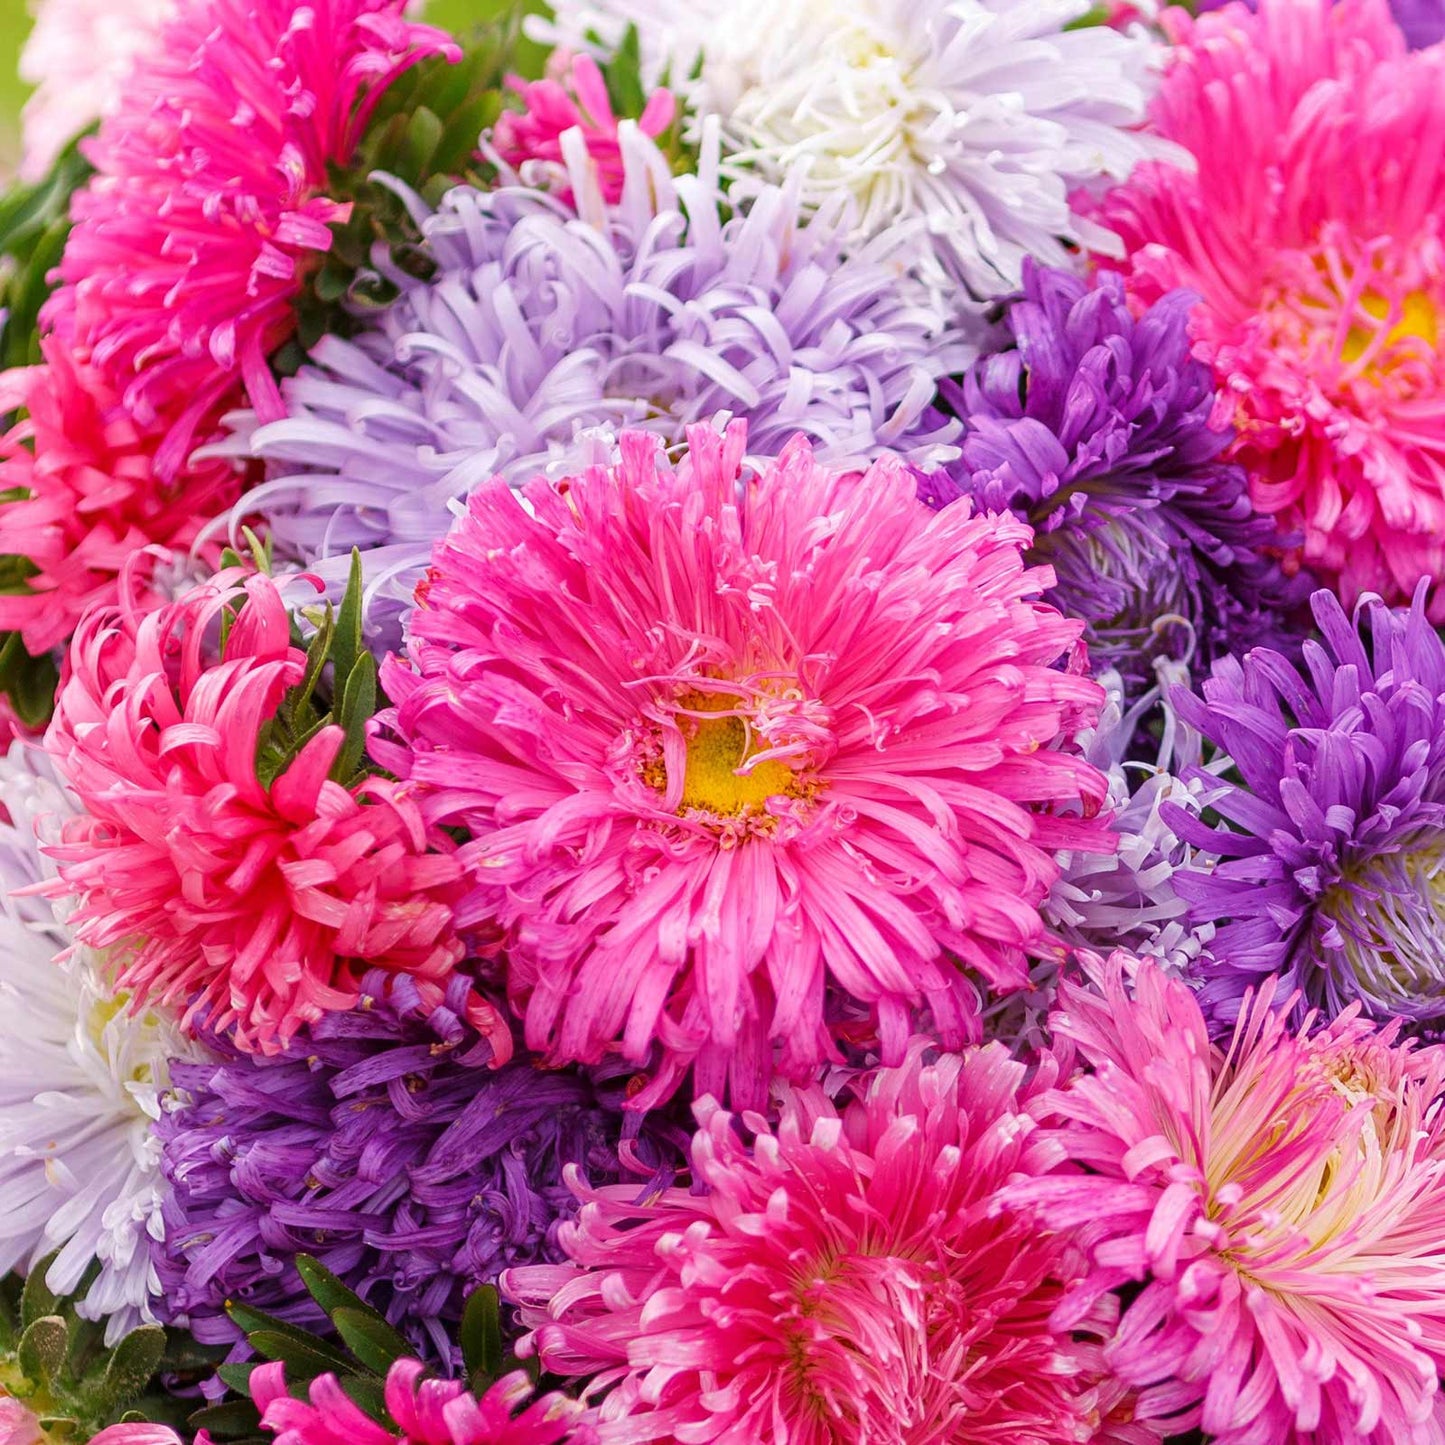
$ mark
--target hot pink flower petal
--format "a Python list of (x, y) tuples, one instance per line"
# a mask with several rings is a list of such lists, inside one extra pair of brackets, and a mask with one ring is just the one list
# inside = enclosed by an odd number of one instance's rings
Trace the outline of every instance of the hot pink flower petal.
[(1395, 1026), (1378, 1031), (1348, 1011), (1325, 1028), (1293, 1030), (1268, 985), (1246, 1008), (1226, 1052), (1212, 1047), (1195, 994), (1151, 964), (1118, 956), (1098, 967), (1099, 989), (1065, 985), (1054, 1030), (1076, 1046), (1088, 1071), (1033, 1103), (1055, 1142), (1088, 1171), (1017, 1183), (1004, 1198), (1038, 1208), (1043, 1225), (1075, 1233), (1095, 1262), (1089, 1278), (1055, 1314), (1060, 1328), (1085, 1315), (1105, 1293), (1130, 1284), (1132, 1297), (1104, 1357), (1121, 1381), (1139, 1391), (1139, 1412), (1180, 1432), (1196, 1422), (1215, 1445), (1379, 1445), (1434, 1441), (1445, 1425), (1438, 1378), (1445, 1361), (1445, 1115), (1445, 1050), (1399, 1043)]
[[(1198, 354), (1215, 368), (1256, 506), (1302, 540), (1298, 556), (1315, 572), (1335, 578), (1347, 604), (1367, 590), (1407, 602), (1419, 578), (1445, 575), (1445, 49), (1440, 46), (1410, 54), (1385, 0), (1260, 0), (1257, 14), (1237, 4), (1192, 21), (1181, 8), (1167, 12), (1180, 45), (1152, 109), (1158, 131), (1194, 153), (1196, 172), (1148, 162), (1105, 199), (1099, 218), (1125, 241), (1129, 287), (1146, 303), (1179, 286), (1200, 296), (1193, 318)], [(1437, 593), (1435, 621), (1445, 617), (1445, 594)]]
[[(79, 942), (108, 952), (120, 985), (136, 994), (206, 1011), (213, 1028), (234, 1025), (238, 1044), (274, 1052), (302, 1023), (356, 1003), (361, 975), (375, 966), (440, 981), (462, 956), (451, 918), (460, 867), (425, 826), (407, 788), (376, 776), (348, 788), (326, 776), (341, 742), (340, 728), (323, 729), (269, 785), (256, 772), (260, 732), (304, 671), (304, 655), (290, 644), (288, 600), (276, 581), (232, 570), (149, 612), (132, 605), (88, 612), (74, 638), (46, 745), (85, 809), (52, 848), (61, 875), (50, 891), (76, 896), (70, 923)], [(223, 615), (245, 601), (219, 661), (211, 654)]]
[(558, 1059), (595, 1061), (615, 1049), (641, 1064), (660, 1043), (661, 1069), (638, 1105), (669, 1093), (690, 1065), (699, 1091), (761, 1103), (775, 1050), (783, 1073), (806, 1080), (832, 1051), (823, 1015), (825, 987), (841, 989), (872, 1011), (896, 1062), (912, 1010), (927, 1005), (944, 1037), (960, 1043), (976, 1020), (976, 998), (960, 964), (1005, 990), (1025, 984), (1027, 952), (1044, 944), (1038, 905), (1058, 872), (1050, 850), (1071, 839), (1108, 852), (1104, 829), (1052, 815), (1051, 808), (1102, 799), (1103, 777), (1056, 741), (1085, 723), (1102, 695), (1092, 682), (1052, 666), (1073, 647), (1080, 627), (1038, 601), (1052, 575), (1024, 567), (1025, 525), (954, 506), (930, 516), (906, 467), (889, 457), (861, 476), (824, 470), (802, 440), (744, 473), (745, 428), (735, 423), (724, 436), (700, 426), (679, 469), (664, 466), (654, 438), (624, 433), (619, 464), (552, 485), (538, 479), (517, 496), (499, 480), (482, 486), (442, 545), (409, 626), (411, 667), (393, 658), (382, 669), (400, 745), (377, 755), (412, 782), (430, 822), (466, 827), (472, 888), (460, 920), (505, 940), (512, 997), (526, 1013), (528, 1043)]
[[(818, 1086), (786, 1093), (776, 1130), (754, 1114), (741, 1121), (756, 1138), (750, 1147), (733, 1117), (704, 1100), (691, 1153), (702, 1192), (676, 1188), (640, 1203), (632, 1188), (589, 1190), (573, 1177), (583, 1210), (561, 1236), (572, 1265), (513, 1269), (501, 1281), (534, 1331), (525, 1344), (550, 1371), (595, 1375), (601, 1435), (608, 1441), (786, 1441), (791, 1445), (1056, 1445), (1096, 1439), (1100, 1409), (1119, 1403), (1098, 1393), (1097, 1354), (1049, 1319), (1084, 1262), (1069, 1245), (995, 1202), (1010, 1178), (1049, 1176), (1065, 1161), (1025, 1112), (1025, 1070), (998, 1044), (953, 1056), (917, 1039), (897, 1069), (880, 1069), (856, 1082), (856, 1102), (837, 1107)], [(1107, 1304), (1094, 1324), (1111, 1323)]]

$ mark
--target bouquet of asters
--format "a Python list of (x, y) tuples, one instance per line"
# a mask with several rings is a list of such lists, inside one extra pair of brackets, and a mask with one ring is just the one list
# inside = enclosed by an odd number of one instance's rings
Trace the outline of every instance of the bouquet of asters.
[(1441, 0), (1263, 0), (1194, 9), (1040, 0), (576, 0), (449, 34), (394, 0), (47, 0), (24, 60), (35, 92), (20, 175), (0, 201), (0, 1442), (10, 1445), (1445, 1445), (1445, 39)]

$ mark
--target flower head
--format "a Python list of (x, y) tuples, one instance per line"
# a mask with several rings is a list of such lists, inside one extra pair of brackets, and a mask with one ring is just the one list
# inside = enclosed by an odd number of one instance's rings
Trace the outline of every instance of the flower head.
[(1011, 510), (1036, 529), (1031, 559), (1052, 564), (1057, 577), (1051, 600), (1069, 615), (1084, 618), (1091, 661), (1119, 671), (1133, 692), (1152, 685), (1155, 657), (1202, 661), (1281, 635), (1281, 612), (1300, 598), (1262, 551), (1274, 540), (1274, 526), (1251, 507), (1242, 470), (1222, 460), (1231, 436), (1214, 425), (1215, 395), (1210, 371), (1192, 357), (1187, 323), (1192, 296), (1171, 292), (1137, 318), (1130, 311), (1119, 278), (1105, 275), (1092, 286), (1071, 274), (1026, 264), (1023, 291), (1009, 306), (1005, 323), (1014, 345), (978, 360), (959, 385), (944, 382), (943, 393), (968, 422), (960, 461), (926, 493), (939, 502), (961, 491), (987, 511)]
[(993, 1202), (1010, 1177), (1047, 1175), (1063, 1161), (1062, 1150), (1043, 1147), (1021, 1099), (1025, 1070), (999, 1046), (937, 1057), (918, 1039), (899, 1066), (860, 1078), (855, 1103), (836, 1106), (820, 1086), (785, 1093), (777, 1127), (748, 1115), (749, 1146), (732, 1116), (704, 1100), (691, 1155), (705, 1193), (673, 1189), (641, 1205), (617, 1189), (582, 1189), (583, 1213), (562, 1235), (572, 1264), (509, 1271), (502, 1282), (536, 1332), (526, 1344), (552, 1372), (596, 1375), (603, 1436), (640, 1441), (786, 1439), (790, 1445), (972, 1445), (976, 1442), (1049, 1445), (1095, 1438), (1088, 1351), (1047, 1323), (1078, 1266), (1070, 1247)]
[(952, 277), (985, 298), (1018, 286), (1024, 256), (1067, 265), (1071, 244), (1101, 238), (1071, 207), (1070, 193), (1107, 177), (1118, 181), (1159, 145), (1140, 135), (1158, 47), (1141, 29), (1127, 35), (1098, 24), (1077, 24), (1090, 10), (1085, 0), (744, 0), (568, 0), (555, 8), (563, 39), (580, 43), (593, 30), (615, 42), (627, 23), (636, 23), (652, 75), (665, 68), (695, 118), (719, 117), (726, 140), (729, 174), (741, 195), (754, 194), (801, 166), (803, 204), (823, 208), (846, 194), (854, 205), (853, 241), (908, 228)]
[(429, 1006), (411, 979), (375, 974), (363, 980), (362, 1004), (350, 1013), (327, 1015), (297, 1036), (284, 1054), (264, 1059), (219, 1045), (220, 1059), (172, 1070), (180, 1099), (156, 1124), (167, 1182), (165, 1252), (158, 1262), (166, 1319), (187, 1320), (193, 1336), (206, 1343), (231, 1343), (242, 1336), (224, 1310), (231, 1299), (310, 1328), (326, 1323), (294, 1267), (297, 1253), (311, 1253), (407, 1335), (418, 1353), (452, 1369), (465, 1296), (508, 1266), (561, 1259), (556, 1230), (576, 1209), (561, 1172), (571, 1164), (597, 1184), (636, 1174), (635, 1192), (669, 1180), (669, 1165), (681, 1155), (664, 1124), (623, 1110), (627, 1071), (543, 1071), (531, 1057), (509, 1058), (511, 1031), (461, 974), (449, 979), (442, 1002)]
[(1104, 1356), (1117, 1375), (1140, 1391), (1140, 1412), (1182, 1432), (1196, 1422), (1217, 1445), (1389, 1445), (1432, 1438), (1440, 1422), (1438, 1375), (1445, 1360), (1445, 1275), (1437, 1245), (1445, 1228), (1445, 1052), (1397, 1044), (1394, 1025), (1378, 1033), (1351, 1010), (1327, 1027), (1291, 1029), (1269, 981), (1247, 1006), (1226, 1052), (1213, 1048), (1195, 994), (1151, 965), (1117, 956), (1099, 970), (1099, 989), (1068, 984), (1053, 1027), (1076, 1046), (1087, 1068), (1067, 1086), (1037, 1101), (1036, 1113), (1059, 1122), (1053, 1138), (1088, 1170), (1021, 1183), (1004, 1194), (1014, 1205), (1032, 1201), (1045, 1225), (1076, 1234), (1095, 1262), (1089, 1279), (1054, 1316), (1063, 1330), (1121, 1284), (1138, 1285)]
[(30, 1269), (54, 1253), (45, 1281), (60, 1296), (86, 1288), (76, 1307), (83, 1317), (105, 1320), (112, 1343), (151, 1315), (158, 1284), (152, 1258), (162, 1234), (159, 1148), (149, 1132), (169, 1083), (169, 1060), (202, 1057), (162, 1010), (132, 1014), (85, 951), (60, 959), (74, 941), (63, 918), (44, 898), (12, 896), (12, 889), (34, 885), (51, 872), (40, 845), (74, 810), (75, 802), (54, 779), (44, 754), (25, 742), (14, 742), (0, 764), (0, 785), (10, 822), (0, 826), (0, 1199), (0, 1273)]
[(59, 269), (62, 284), (44, 314), (63, 342), (103, 372), (143, 431), (158, 429), (155, 469), (168, 480), (184, 469), (194, 445), (217, 434), (221, 413), (246, 398), (265, 416), (280, 415), (282, 404), (267, 359), (294, 331), (294, 303), (311, 255), (330, 248), (330, 222), (344, 218), (347, 210), (325, 197), (329, 166), (348, 162), (372, 106), (395, 77), (425, 55), (453, 48), (441, 33), (403, 19), (401, 0), (208, 0), (184, 5), (148, 46), (125, 83), (122, 102), (85, 150), (98, 174), (72, 201), (73, 226)]
[(154, 465), (154, 439), (134, 423), (115, 389), (95, 367), (78, 360), (52, 336), (43, 343), (44, 364), (0, 375), (0, 411), (22, 414), (0, 441), (0, 491), (15, 494), (0, 502), (0, 554), (25, 559), (30, 573), (21, 587), (0, 595), (0, 630), (20, 631), (26, 650), (37, 657), (69, 638), (80, 616), (90, 607), (113, 604), (119, 596), (118, 579), (128, 563), (149, 546), (186, 549), (196, 542), (204, 525), (234, 502), (241, 480), (231, 463), (219, 459), (195, 466), (171, 482), (157, 476)]
[(423, 1379), (423, 1366), (415, 1360), (398, 1360), (388, 1371), (384, 1395), (387, 1413), (400, 1428), (400, 1434), (379, 1425), (359, 1409), (332, 1374), (311, 1383), (308, 1400), (297, 1400), (286, 1390), (283, 1364), (264, 1364), (254, 1374), (249, 1388), (262, 1416), (263, 1427), (275, 1434), (275, 1445), (564, 1445), (596, 1445), (597, 1437), (578, 1402), (556, 1393), (532, 1401), (533, 1385), (520, 1370), (496, 1382), (478, 1398), (455, 1382)]
[(824, 469), (801, 438), (754, 473), (741, 470), (747, 429), (737, 425), (690, 430), (688, 459), (672, 471), (651, 436), (623, 433), (620, 461), (553, 485), (537, 479), (516, 496), (499, 480), (480, 487), (436, 557), (409, 629), (410, 667), (393, 658), (382, 669), (402, 747), (385, 749), (386, 765), (410, 777), (430, 821), (464, 828), (472, 891), (459, 912), (465, 926), (499, 929), (507, 949), (511, 995), (526, 1012), (528, 1043), (561, 1059), (597, 1060), (616, 1046), (637, 1063), (662, 1046), (655, 1098), (696, 1062), (698, 1089), (760, 1101), (774, 1045), (789, 1077), (809, 1077), (829, 1052), (822, 1002), (830, 981), (875, 1013), (894, 1058), (911, 1007), (929, 1004), (946, 1036), (961, 1038), (974, 1007), (959, 962), (1005, 989), (1024, 979), (1024, 956), (1043, 931), (1036, 906), (1056, 874), (1049, 848), (1104, 836), (1102, 828), (1047, 816), (1052, 805), (1097, 798), (1102, 779), (1053, 741), (1089, 719), (1097, 688), (1050, 666), (1075, 640), (1077, 627), (1035, 600), (1049, 578), (1022, 566), (1025, 527), (956, 507), (932, 516), (915, 500), (913, 475), (890, 457), (861, 475)]
[(1196, 173), (1161, 164), (1145, 165), (1106, 199), (1099, 215), (1128, 245), (1125, 271), (1131, 291), (1146, 303), (1179, 286), (1200, 297), (1190, 320), (1196, 353), (1209, 363), (1233, 409), (1238, 436), (1232, 455), (1247, 468), (1255, 507), (1276, 518), (1282, 534), (1301, 534), (1304, 565), (1337, 581), (1347, 603), (1366, 590), (1407, 599), (1420, 578), (1445, 573), (1445, 356), (1439, 321), (1445, 298), (1445, 152), (1421, 139), (1445, 129), (1445, 49), (1408, 53), (1384, 0), (1263, 0), (1257, 15), (1238, 5), (1193, 21), (1172, 11), (1180, 46), (1153, 110), (1157, 127), (1197, 157)]
[(253, 432), (244, 449), (264, 460), (272, 479), (243, 503), (264, 517), (279, 548), (330, 579), (342, 574), (352, 547), (381, 550), (366, 559), (373, 584), (407, 609), (432, 548), (453, 522), (453, 504), (495, 473), (517, 486), (544, 471), (563, 476), (591, 460), (577, 433), (626, 423), (680, 446), (687, 426), (725, 410), (748, 419), (753, 447), (771, 453), (802, 431), (830, 463), (862, 467), (886, 447), (926, 461), (945, 456), (959, 425), (931, 411), (935, 380), (972, 353), (885, 248), (844, 259), (836, 209), (802, 223), (795, 188), (771, 189), (746, 212), (723, 220), (714, 146), (704, 148), (700, 174), (674, 178), (656, 145), (626, 125), (620, 143), (628, 181), (617, 207), (601, 204), (605, 169), (573, 155), (570, 185), (590, 202), (580, 219), (552, 195), (522, 187), (452, 190), (435, 213), (418, 212), (436, 274), (425, 282), (396, 271), (400, 297), (355, 343), (327, 337), (285, 392), (289, 418)]
[[(137, 1000), (185, 1005), (188, 1020), (205, 1008), (216, 1031), (233, 1026), (239, 1044), (274, 1051), (304, 1022), (357, 1003), (361, 974), (374, 967), (442, 980), (463, 953), (451, 923), (456, 862), (437, 850), (406, 790), (377, 775), (346, 785), (330, 777), (346, 739), (340, 726), (322, 727), (287, 761), (274, 757), (267, 729), (289, 689), (301, 683), (307, 656), (291, 643), (287, 592), (271, 579), (236, 568), (149, 612), (130, 603), (86, 614), (75, 636), (46, 745), (86, 811), (66, 822), (61, 841), (50, 847), (61, 875), (55, 889), (77, 899), (70, 921), (80, 942), (107, 954), (108, 967)], [(213, 652), (221, 628), (230, 627), (218, 658)]]
[[(492, 143), (501, 160), (544, 188), (549, 176), (557, 182), (562, 199), (575, 204), (562, 138), (575, 127), (580, 129), (584, 150), (593, 167), (597, 188), (603, 200), (612, 205), (622, 198), (625, 187), (625, 168), (618, 125), (603, 72), (592, 56), (557, 51), (549, 61), (547, 77), (537, 82), (509, 76), (508, 84), (521, 100), (523, 111), (504, 111), (493, 128)], [(664, 87), (651, 92), (635, 122), (640, 133), (654, 138), (663, 134), (673, 123), (677, 107), (673, 95)]]
[(1445, 645), (1426, 619), (1421, 597), (1408, 612), (1393, 612), (1375, 599), (1361, 604), (1353, 624), (1332, 594), (1321, 591), (1312, 602), (1322, 641), (1307, 643), (1302, 670), (1268, 650), (1218, 663), (1198, 698), (1181, 692), (1174, 699), (1182, 717), (1232, 759), (1242, 782), (1216, 792), (1210, 804), (1226, 824), (1216, 830), (1183, 813), (1171, 818), (1181, 836), (1222, 859), (1214, 868), (1176, 874), (1175, 886), (1199, 918), (1220, 922), (1204, 968), (1206, 1000), (1231, 1019), (1246, 988), (1272, 972), (1331, 1017), (1356, 999), (1377, 1018), (1429, 1019), (1445, 1016), (1445, 897), (1440, 886), (1445, 852)]

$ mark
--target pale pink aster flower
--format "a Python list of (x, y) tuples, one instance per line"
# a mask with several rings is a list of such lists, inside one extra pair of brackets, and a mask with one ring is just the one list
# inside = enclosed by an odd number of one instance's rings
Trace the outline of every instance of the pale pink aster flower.
[[(26, 650), (37, 657), (67, 639), (85, 610), (117, 601), (119, 576), (130, 560), (151, 545), (185, 550), (197, 541), (205, 523), (232, 504), (240, 492), (241, 474), (225, 459), (202, 463), (169, 482), (155, 475), (153, 438), (136, 426), (116, 390), (96, 368), (79, 361), (52, 336), (43, 342), (44, 364), (0, 374), (0, 410), (20, 417), (0, 439), (0, 491), (12, 495), (0, 504), (0, 554), (27, 558), (33, 570), (20, 586), (0, 596), (0, 630), (20, 632)], [(213, 565), (219, 560), (219, 546), (201, 547), (201, 557)]]
[[(619, 139), (619, 118), (615, 115), (601, 69), (591, 56), (558, 50), (549, 62), (549, 76), (533, 83), (512, 75), (507, 84), (521, 99), (523, 112), (504, 111), (493, 128), (492, 143), (499, 156), (531, 185), (556, 190), (570, 205), (569, 162), (563, 151), (562, 138), (569, 130), (578, 129), (603, 201), (610, 205), (620, 201), (624, 191), (625, 169)], [(659, 87), (649, 95), (635, 124), (642, 134), (656, 139), (673, 123), (677, 106), (669, 89)]]
[[(910, 1043), (902, 1065), (855, 1080), (856, 1101), (840, 1109), (820, 1086), (785, 1091), (776, 1130), (756, 1114), (739, 1121), (708, 1099), (700, 1103), (691, 1159), (703, 1193), (675, 1187), (641, 1202), (631, 1187), (586, 1188), (572, 1171), (583, 1211), (560, 1235), (571, 1264), (510, 1269), (501, 1284), (533, 1331), (520, 1348), (562, 1375), (593, 1375), (602, 1438), (611, 1441), (777, 1442), (781, 1445), (1055, 1445), (1095, 1439), (1099, 1402), (1095, 1352), (1048, 1322), (1084, 1262), (1061, 1237), (1037, 1230), (1027, 1216), (993, 1204), (1011, 1178), (1048, 1176), (1066, 1160), (1024, 1110), (1026, 1070), (998, 1044), (949, 1055), (920, 1039)], [(1109, 1325), (1113, 1310), (1105, 1300), (1095, 1324)]]
[[(1179, 286), (1200, 297), (1191, 319), (1197, 351), (1215, 370), (1256, 508), (1277, 518), (1282, 533), (1300, 536), (1303, 564), (1337, 582), (1346, 604), (1370, 590), (1407, 603), (1419, 579), (1445, 575), (1445, 67), (1445, 46), (1410, 54), (1385, 0), (1261, 0), (1257, 14), (1238, 4), (1192, 21), (1181, 8), (1167, 14), (1180, 48), (1151, 108), (1157, 130), (1195, 155), (1195, 171), (1146, 162), (1106, 199), (1097, 215), (1126, 242), (1129, 288), (1146, 303)], [(1437, 592), (1432, 616), (1445, 619), (1445, 594)]]
[(40, 1427), (38, 1418), (23, 1402), (10, 1396), (0, 1395), (0, 1445), (44, 1445), (46, 1438)]
[(1073, 1230), (1094, 1259), (1091, 1276), (1056, 1313), (1055, 1326), (1066, 1330), (1120, 1285), (1138, 1285), (1104, 1354), (1113, 1372), (1140, 1392), (1140, 1413), (1182, 1431), (1196, 1423), (1216, 1445), (1433, 1445), (1445, 1437), (1438, 1377), (1445, 1360), (1445, 1138), (1445, 1050), (1400, 1044), (1395, 1025), (1377, 1031), (1350, 1010), (1324, 1028), (1291, 1028), (1270, 980), (1246, 1006), (1227, 1050), (1213, 1047), (1194, 993), (1154, 964), (1116, 954), (1106, 966), (1092, 959), (1098, 988), (1066, 984), (1053, 1030), (1076, 1047), (1087, 1069), (1066, 1086), (1036, 1100), (1035, 1112), (1057, 1123), (1051, 1137), (1089, 1172), (1019, 1183), (1004, 1196), (1015, 1204), (1031, 1203), (1054, 1229)]
[(521, 1370), (501, 1379), (480, 1396), (471, 1395), (458, 1381), (423, 1379), (423, 1366), (416, 1360), (395, 1361), (388, 1372), (384, 1397), (388, 1413), (400, 1428), (399, 1434), (374, 1422), (356, 1406), (333, 1375), (323, 1375), (309, 1386), (309, 1400), (298, 1400), (287, 1392), (283, 1364), (262, 1364), (251, 1377), (250, 1389), (267, 1431), (274, 1432), (275, 1445), (563, 1445), (595, 1445), (597, 1438), (579, 1402), (555, 1393), (532, 1400), (533, 1384)]
[(624, 432), (618, 461), (556, 484), (539, 477), (514, 494), (499, 477), (481, 486), (435, 556), (409, 624), (410, 667), (394, 657), (382, 669), (402, 747), (377, 748), (377, 759), (416, 786), (427, 820), (471, 833), (460, 853), (472, 877), (460, 924), (494, 932), (507, 948), (510, 993), (525, 1017), (529, 1044), (559, 1060), (596, 1061), (615, 1048), (642, 1065), (658, 1042), (657, 1074), (637, 1105), (665, 1096), (694, 1063), (697, 1090), (760, 1104), (773, 1060), (788, 1078), (809, 1079), (831, 1050), (822, 1007), (829, 982), (876, 1014), (887, 1062), (899, 1059), (913, 1008), (927, 1004), (944, 1038), (961, 1043), (978, 1017), (966, 967), (1002, 990), (1027, 982), (1026, 956), (1044, 935), (1038, 907), (1057, 875), (1052, 848), (1110, 845), (1101, 825), (1048, 811), (1102, 797), (1102, 775), (1054, 741), (1091, 721), (1101, 695), (1093, 681), (1053, 667), (1079, 637), (1079, 626), (1039, 601), (1053, 574), (1023, 565), (1027, 526), (954, 505), (932, 515), (916, 498), (916, 475), (890, 455), (862, 474), (827, 471), (803, 439), (744, 470), (745, 425), (690, 428), (688, 458), (671, 470), (654, 436)]
[[(338, 726), (321, 728), (274, 778), (259, 775), (261, 732), (304, 671), (305, 654), (291, 644), (287, 593), (274, 580), (235, 569), (150, 612), (129, 604), (87, 613), (72, 644), (45, 745), (87, 812), (65, 822), (60, 841), (48, 847), (61, 875), (48, 891), (77, 898), (68, 922), (78, 942), (104, 952), (117, 986), (133, 991), (135, 1006), (151, 1000), (187, 1005), (187, 1021), (202, 1010), (216, 1030), (234, 1025), (238, 1045), (275, 1053), (305, 1021), (356, 1005), (363, 974), (373, 966), (443, 980), (463, 953), (451, 923), (458, 864), (434, 843), (406, 789), (375, 775), (345, 786), (329, 777), (345, 737)], [(222, 654), (214, 656), (222, 617), (240, 605)], [(289, 589), (304, 588), (311, 579), (291, 578)]]
[(188, 0), (132, 70), (120, 105), (84, 150), (98, 173), (72, 200), (73, 227), (59, 269), (62, 283), (42, 319), (112, 381), (142, 429), (162, 428), (155, 469), (170, 478), (184, 467), (196, 442), (212, 439), (224, 410), (247, 402), (267, 420), (285, 415), (267, 359), (294, 332), (294, 300), (311, 257), (330, 248), (332, 222), (345, 219), (349, 208), (326, 198), (330, 166), (347, 164), (376, 100), (397, 76), (427, 54), (457, 50), (441, 32), (406, 21), (399, 0)]
[(45, 176), (63, 149), (96, 120), (115, 111), (121, 102), (124, 84), (138, 55), (154, 43), (156, 32), (175, 10), (175, 0), (50, 0), (34, 6), (35, 21), (19, 58), (20, 77), (35, 88), (22, 111), (22, 140), (21, 179), (34, 182)]

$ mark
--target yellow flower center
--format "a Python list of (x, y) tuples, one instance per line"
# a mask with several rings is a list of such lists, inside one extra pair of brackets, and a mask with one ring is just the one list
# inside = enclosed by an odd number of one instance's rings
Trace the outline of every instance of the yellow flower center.
[[(1422, 292), (1410, 292), (1400, 304), (1398, 318), (1381, 339), (1379, 328), (1360, 325), (1351, 328), (1341, 349), (1341, 358), (1347, 364), (1355, 364), (1379, 337), (1383, 342), (1377, 359), (1382, 360), (1400, 343), (1412, 339), (1423, 341), (1433, 350), (1439, 343), (1439, 316), (1432, 299)], [(1379, 323), (1387, 321), (1391, 314), (1391, 304), (1384, 296), (1368, 291), (1360, 299), (1359, 308)]]
[[(684, 714), (678, 718), (686, 739), (686, 755), (681, 804), (682, 810), (697, 809), (723, 816), (743, 816), (761, 811), (770, 797), (796, 792), (796, 773), (785, 763), (775, 759), (750, 762), (760, 750), (742, 718), (731, 714), (713, 719), (691, 719)], [(734, 699), (714, 694), (693, 694), (683, 699), (683, 707), (690, 711), (716, 712), (734, 705)]]

